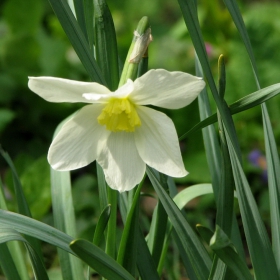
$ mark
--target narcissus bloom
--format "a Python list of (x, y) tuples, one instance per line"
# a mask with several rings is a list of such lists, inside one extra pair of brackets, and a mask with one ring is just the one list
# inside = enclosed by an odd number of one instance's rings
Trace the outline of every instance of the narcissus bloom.
[(140, 182), (145, 172), (146, 164), (163, 173), (173, 177), (183, 177), (188, 174), (183, 163), (176, 131), (172, 120), (163, 113), (145, 106), (152, 105), (169, 109), (179, 109), (191, 103), (205, 86), (203, 79), (181, 72), (169, 72), (165, 70), (159, 69), (150, 71), (134, 81), (130, 80), (113, 93), (104, 86), (93, 82), (82, 82), (50, 77), (30, 77), (28, 86), (31, 90), (46, 100), (52, 102), (81, 102), (88, 103), (63, 125), (51, 144), (48, 154), (48, 160), (51, 166), (56, 170), (64, 171), (77, 169), (87, 165), (95, 160), (100, 164), (104, 171), (106, 181), (110, 187), (121, 192), (130, 190)]

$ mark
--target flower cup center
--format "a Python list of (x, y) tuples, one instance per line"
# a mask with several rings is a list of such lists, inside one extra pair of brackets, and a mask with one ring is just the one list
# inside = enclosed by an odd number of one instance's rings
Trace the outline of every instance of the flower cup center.
[(134, 104), (130, 102), (127, 98), (121, 99), (112, 98), (107, 104), (100, 114), (97, 119), (98, 119), (99, 124), (106, 126), (106, 129), (115, 132), (120, 131), (133, 132), (136, 126), (141, 126), (141, 121), (138, 115)]

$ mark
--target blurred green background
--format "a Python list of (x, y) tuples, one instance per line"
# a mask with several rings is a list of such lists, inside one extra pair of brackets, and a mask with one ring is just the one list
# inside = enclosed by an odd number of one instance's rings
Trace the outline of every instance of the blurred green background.
[[(51, 223), (51, 206), (49, 168), (46, 157), (54, 130), (61, 121), (79, 108), (80, 104), (60, 104), (48, 103), (29, 90), (27, 86), (28, 76), (52, 76), (87, 81), (89, 78), (64, 33), (47, 0), (29, 0), (28, 4), (23, 0), (2, 0), (0, 4), (0, 143), (13, 159), (21, 179), (32, 213), (35, 218)], [(108, 0), (116, 28), (120, 59), (124, 61), (135, 28), (140, 18), (145, 15), (149, 16), (154, 39), (149, 48), (149, 68), (163, 68), (169, 70), (179, 70), (194, 74), (194, 50), (176, 1), (162, 0), (144, 0), (138, 1)], [(248, 58), (232, 21), (221, 1), (199, 0), (199, 17), (213, 73), (217, 75), (217, 58), (223, 53), (226, 59), (227, 81), (226, 99), (230, 103), (256, 90), (255, 84)], [(239, 1), (239, 2), (253, 47), (261, 80), (261, 86), (265, 87), (280, 81), (279, 69), (280, 57), (280, 1)], [(265, 167), (258, 158), (250, 161), (247, 156), (253, 151), (264, 152), (264, 146), (260, 107), (233, 116), (244, 158), (244, 164), (252, 187), (257, 197), (263, 216), (267, 215), (267, 201)], [(75, 209), (77, 214), (79, 234), (88, 237), (92, 234), (99, 207), (94, 164), (72, 173)], [(177, 181), (180, 187), (211, 181), (205, 156), (201, 131), (191, 135), (181, 143), (184, 160), (190, 175)], [(183, 109), (165, 112), (174, 120), (179, 136), (199, 122), (197, 102)], [(280, 143), (280, 99), (277, 97), (267, 103), (277, 142)], [(12, 180), (6, 163), (0, 157), (0, 173), (10, 205), (10, 209), (14, 210)], [(200, 207), (190, 206), (189, 216), (196, 216), (196, 220), (205, 221), (214, 217), (214, 213), (209, 212), (205, 216), (205, 211), (214, 201), (210, 198), (204, 198), (199, 201)]]

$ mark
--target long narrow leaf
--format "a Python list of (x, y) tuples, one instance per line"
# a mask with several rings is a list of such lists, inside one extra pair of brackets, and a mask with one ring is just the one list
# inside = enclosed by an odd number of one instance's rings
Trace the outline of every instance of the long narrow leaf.
[[(270, 99), (274, 97), (280, 93), (280, 84), (278, 83), (259, 90), (244, 97), (229, 105), (230, 111), (232, 115), (236, 114), (240, 112), (244, 111), (259, 105)], [(187, 132), (180, 137), (180, 140), (184, 139), (187, 135), (216, 122), (217, 122), (217, 114), (214, 114), (209, 117), (208, 117), (196, 125)]]
[[(237, 279), (252, 280), (252, 277), (245, 261), (238, 255), (234, 246), (226, 234), (221, 230), (219, 226), (217, 226), (214, 235), (212, 231), (204, 227), (200, 226), (199, 225), (198, 230), (205, 241), (210, 244), (210, 248), (216, 253), (221, 260), (223, 260), (231, 270), (237, 277)], [(215, 276), (213, 280), (217, 279)], [(224, 279), (229, 279), (228, 277)]]
[[(17, 269), (20, 276), (21, 280), (29, 280), (29, 277), (25, 261), (24, 255), (19, 244), (19, 242), (13, 242), (9, 244), (8, 248), (3, 248), (7, 246), (6, 244), (1, 244), (1, 247), (0, 252), (3, 252), (4, 259), (0, 260), (1, 263), (3, 260), (2, 266), (4, 265), (8, 265), (12, 262), (14, 262), (16, 267), (17, 268), (15, 268), (10, 269), (16, 271), (13, 273), (17, 273)], [(8, 210), (4, 196), (3, 185), (0, 177), (0, 209), (7, 210)], [(7, 276), (9, 280), (10, 279), (14, 279), (12, 278)], [(0, 256), (1, 258), (1, 253)], [(18, 278), (13, 278), (16, 279)]]
[(109, 204), (101, 213), (96, 226), (94, 234), (93, 243), (94, 244), (98, 247), (102, 240), (102, 237), (104, 237), (104, 233), (108, 223), (108, 221), (110, 217), (111, 210), (111, 206)]
[[(207, 160), (210, 172), (212, 178), (212, 182), (216, 195), (218, 195), (218, 190), (221, 174), (220, 175), (221, 157), (220, 150), (218, 142), (217, 134), (214, 126), (212, 124), (206, 128), (202, 130)], [(208, 118), (212, 114), (207, 92), (205, 87), (198, 97), (199, 110), (200, 116), (200, 120), (202, 121)], [(196, 57), (196, 73), (199, 77), (203, 77), (203, 73), (199, 62)]]
[(118, 86), (119, 80), (118, 52), (117, 47), (117, 43), (114, 24), (111, 13), (107, 4), (105, 0), (94, 0), (94, 7), (95, 29), (95, 42), (96, 60), (100, 67), (103, 75), (105, 77), (108, 86), (110, 90), (116, 90)]
[(218, 94), (212, 73), (210, 67), (209, 60), (208, 62), (205, 46), (203, 39), (201, 30), (199, 24), (197, 12), (197, 8), (194, 0), (184, 1), (186, 0), (178, 0), (182, 13), (185, 22), (192, 40), (196, 51), (208, 82), (211, 90), (214, 95), (218, 95)]
[(182, 209), (187, 203), (193, 199), (198, 197), (199, 196), (207, 194), (213, 194), (213, 189), (211, 184), (197, 184), (199, 185), (188, 186), (190, 187), (186, 188), (177, 194), (173, 199), (179, 209)]
[[(232, 229), (233, 208), (234, 196), (234, 182), (228, 149), (226, 141), (226, 138), (223, 124), (218, 111), (218, 119), (221, 150), (222, 157), (221, 172), (221, 179), (219, 189), (219, 194), (216, 201), (217, 203), (217, 208), (216, 223), (229, 237)], [(224, 59), (222, 54), (219, 59), (219, 95), (224, 99), (226, 81), (226, 77)]]
[(73, 254), (68, 245), (73, 239), (73, 238), (62, 232), (48, 225), (31, 218), (12, 212), (3, 210), (0, 209), (0, 229), (9, 227), (19, 232), (36, 238), (44, 241), (60, 248), (68, 252)]
[(25, 215), (29, 217), (31, 217), (31, 213), (27, 202), (23, 191), (23, 188), (16, 170), (14, 165), (9, 155), (0, 147), (0, 152), (3, 157), (6, 161), (11, 169), (13, 179), (14, 187), (15, 190), (19, 213)]
[[(156, 265), (157, 266), (158, 266), (163, 247), (164, 242), (166, 233), (168, 216), (161, 202), (159, 201), (153, 213), (153, 216), (150, 230), (149, 232), (148, 241), (147, 243), (152, 255), (154, 261)], [(167, 179), (168, 178), (166, 175), (160, 174), (160, 180), (165, 190), (168, 190)]]
[(95, 263), (95, 259), (96, 260), (102, 261), (104, 270), (120, 272), (124, 278), (110, 278), (113, 279), (126, 279), (130, 280), (135, 279), (115, 261), (96, 246), (89, 242), (81, 240), (82, 241), (76, 241), (69, 247), (69, 245), (73, 240), (73, 238), (62, 232), (54, 228), (43, 223), (27, 217), (12, 212), (6, 211), (0, 209), (0, 230), (7, 227), (15, 230), (21, 233), (32, 236), (51, 244), (64, 250), (72, 254), (77, 255), (69, 248), (73, 246), (83, 255), (84, 248), (79, 249), (81, 244), (83, 248), (86, 242), (85, 254), (89, 254), (88, 258), (87, 258), (90, 263), (89, 265), (96, 270), (100, 268), (99, 263)]
[[(187, 276), (189, 279), (194, 280), (199, 280), (201, 276), (198, 275), (193, 267), (192, 263), (189, 258), (188, 252), (185, 249), (181, 239), (177, 233), (177, 232), (173, 230), (171, 233), (172, 233), (172, 237), (174, 240), (179, 251), (182, 262), (186, 270)], [(203, 277), (202, 279), (204, 279)]]
[(139, 204), (140, 192), (142, 187), (142, 183), (140, 183), (135, 193), (133, 201), (128, 213), (119, 248), (118, 256), (117, 261), (129, 272), (133, 275), (135, 275), (136, 267), (137, 247), (137, 243), (139, 228)]
[(62, 26), (65, 32), (77, 54), (89, 75), (93, 81), (106, 85), (106, 82), (95, 60), (86, 40), (84, 35), (77, 22), (71, 10), (66, 1), (62, 0), (49, 0), (50, 3)]
[[(139, 228), (138, 232), (137, 253), (137, 266), (140, 276), (144, 279), (158, 280), (159, 278), (156, 267), (149, 250), (146, 241), (140, 228)], [(124, 224), (126, 224), (127, 214), (128, 209), (127, 194), (125, 193), (121, 193), (119, 197), (119, 204), (123, 221)]]
[[(269, 186), (269, 193), (271, 200), (270, 207), (271, 211), (272, 223), (272, 234), (273, 238), (272, 243), (274, 253), (277, 261), (278, 272), (280, 273), (279, 255), (280, 248), (279, 237), (279, 229), (275, 226), (279, 219), (279, 209), (280, 211), (279, 202), (279, 188), (280, 188), (278, 176), (279, 159), (276, 155), (277, 152), (275, 139), (271, 129), (271, 125), (268, 113), (266, 107), (265, 102), (262, 105), (262, 111), (264, 130), (265, 136), (266, 142), (265, 140), (266, 151), (268, 160), (269, 180), (268, 182)], [(224, 0), (225, 4), (227, 7), (231, 15), (240, 34), (244, 44), (247, 50), (251, 63), (252, 68), (257, 86), (260, 90), (260, 86), (257, 69), (254, 56), (248, 34), (247, 32), (241, 15), (236, 1), (234, 0), (232, 1)]]
[[(210, 172), (212, 178), (212, 182), (215, 192), (216, 203), (219, 203), (219, 189), (224, 188), (228, 185), (220, 180), (227, 180), (223, 174), (222, 178), (221, 171), (221, 164), (222, 166), (220, 148), (218, 142), (217, 134), (213, 126), (210, 126), (202, 130), (208, 164)], [(200, 94), (198, 98), (200, 117), (202, 121), (201, 124), (211, 113), (210, 104), (208, 96), (205, 88)], [(240, 232), (238, 227), (236, 218), (234, 214), (233, 215), (232, 231), (231, 236), (238, 251), (240, 255), (244, 256), (244, 252)], [(196, 59), (196, 72), (198, 76), (203, 77), (203, 73), (198, 59)], [(220, 89), (224, 95), (225, 89), (225, 81), (227, 80), (223, 76), (223, 80), (219, 79), (221, 84)], [(222, 266), (219, 261), (215, 260), (213, 265), (217, 265), (216, 269), (222, 270)], [(221, 217), (220, 212), (223, 216), (223, 204), (218, 207), (219, 216)], [(227, 163), (225, 166), (228, 170), (229, 167)], [(213, 276), (217, 278), (217, 275)], [(254, 98), (256, 95), (254, 93)]]
[(239, 112), (244, 111), (261, 104), (270, 99), (274, 97), (280, 93), (280, 84), (278, 83), (276, 84), (275, 84), (259, 90), (244, 97), (235, 102), (229, 106), (232, 113), (233, 114), (235, 114)]
[(0, 265), (5, 276), (8, 280), (21, 280), (21, 278), (16, 267), (12, 256), (11, 255), (9, 250), (7, 244), (3, 243), (4, 244), (0, 244)]
[(70, 247), (80, 258), (104, 277), (109, 280), (132, 280), (135, 278), (130, 274), (120, 265), (113, 259), (105, 254), (104, 251), (85, 240), (75, 240), (71, 242)]
[(160, 280), (159, 276), (157, 272), (156, 266), (153, 259), (151, 255), (143, 234), (139, 228), (138, 238), (137, 255), (137, 264), (138, 270), (140, 275), (143, 280), (147, 279), (152, 280)]
[(96, 162), (97, 175), (98, 185), (99, 195), (100, 207), (100, 211), (102, 211), (106, 208), (108, 204), (107, 193), (107, 187), (103, 170), (101, 166)]
[[(54, 220), (54, 224), (56, 228), (65, 233), (73, 237), (76, 237), (76, 224), (73, 206), (71, 185), (70, 178), (70, 172), (62, 172), (56, 171), (51, 168), (51, 179), (52, 201), (53, 212)], [(63, 278), (71, 280), (79, 279), (83, 279), (84, 277), (82, 265), (80, 260), (75, 257), (70, 255), (63, 250), (59, 249), (58, 251)]]
[(129, 207), (128, 206), (128, 196), (127, 192), (122, 192), (124, 193), (120, 193), (119, 198), (119, 202), (118, 200), (119, 205), (119, 209), (122, 219), (123, 223), (125, 224), (127, 216), (127, 211)]
[(279, 226), (280, 222), (280, 180), (279, 175), (280, 165), (279, 161), (278, 150), (275, 142), (271, 124), (269, 118), (266, 107), (263, 107), (262, 110), (263, 116), (264, 132), (266, 147), (266, 154), (268, 175), (269, 185), (269, 191), (271, 219), (272, 244), (272, 248), (274, 253), (279, 273), (280, 271), (280, 230)]
[[(61, 172), (50, 168), (51, 182), (52, 208), (53, 206), (54, 225), (57, 229), (69, 235), (69, 236), (76, 237), (76, 223), (73, 205), (72, 196), (72, 192), (70, 175), (70, 171)], [(84, 277), (82, 265), (81, 261), (63, 250), (58, 249), (58, 253), (59, 257), (62, 274), (64, 279), (74, 280), (77, 279), (83, 279)], [(63, 125), (71, 116), (69, 116), (57, 126), (54, 136), (58, 133)]]
[[(158, 266), (158, 272), (161, 272), (164, 261), (164, 255), (166, 255), (166, 249), (167, 243), (170, 239), (171, 235), (176, 244), (183, 264), (187, 272), (188, 277), (191, 279), (198, 279), (195, 269), (192, 264), (192, 260), (189, 257), (182, 242), (177, 233), (173, 229), (169, 219), (166, 227), (164, 238), (165, 237), (164, 243), (160, 251), (162, 252)], [(153, 169), (153, 173), (158, 180), (160, 184), (165, 191), (169, 193), (170, 197), (175, 200), (178, 195), (180, 196), (178, 193), (177, 188), (172, 177), (162, 175), (157, 171)], [(183, 207), (186, 204), (180, 206), (182, 207), (180, 209), (182, 214), (185, 215)], [(150, 232), (152, 232), (153, 222), (151, 226)], [(176, 260), (173, 261), (176, 263)], [(167, 187), (166, 185), (167, 182)]]
[(218, 93), (210, 67), (206, 52), (201, 30), (199, 24), (197, 13), (196, 1), (192, 0), (184, 1), (186, 0), (178, 0), (185, 22), (188, 28), (189, 33), (193, 43), (206, 78), (210, 87), (212, 94), (222, 118), (226, 130), (238, 155), (240, 158), (240, 154), (238, 142), (231, 116), (228, 113), (227, 106), (219, 97)]
[(28, 241), (24, 238), (16, 231), (12, 229), (8, 228), (1, 228), (0, 237), (0, 243), (2, 243), (12, 241), (19, 241), (24, 242), (25, 245), (29, 253), (30, 258), (34, 273), (36, 277), (36, 279), (44, 280), (48, 280), (49, 279), (43, 263), (40, 256), (37, 253), (28, 242)]
[(87, 35), (87, 39), (89, 46), (89, 47), (93, 54), (94, 44), (94, 10), (93, 1), (91, 0), (84, 0), (84, 8), (85, 20)]
[(194, 232), (174, 202), (166, 192), (165, 192), (156, 176), (153, 172), (154, 171), (147, 166), (147, 173), (156, 191), (158, 196), (166, 211), (171, 222), (179, 237), (183, 247), (188, 256), (196, 275), (197, 275), (198, 279), (207, 279), (208, 277), (211, 264), (210, 258), (206, 250), (203, 246)]
[[(278, 274), (274, 257), (272, 253), (271, 246), (265, 228), (261, 219), (254, 199), (245, 176), (241, 166), (241, 156), (238, 147), (237, 137), (233, 137), (228, 133), (229, 129), (225, 129), (226, 140), (228, 145), (233, 170), (233, 174), (239, 202), (246, 237), (255, 272), (256, 278), (260, 277), (261, 280), (265, 275), (264, 270), (260, 268), (261, 263), (265, 262), (269, 263), (268, 268), (272, 279), (278, 279)], [(223, 105), (224, 114), (228, 115), (228, 119), (231, 118), (229, 110), (226, 105), (225, 101), (223, 100), (224, 107)], [(233, 125), (232, 129), (232, 133), (236, 133)], [(224, 127), (226, 126), (224, 120), (221, 115)], [(265, 255), (260, 252), (265, 250)], [(258, 243), (258, 247), (254, 245)]]
[(238, 158), (230, 140), (228, 135), (226, 134), (233, 171), (237, 194), (242, 218), (246, 238), (255, 273), (257, 279), (279, 279), (277, 268), (269, 239), (264, 225), (261, 219), (257, 206)]
[(248, 34), (243, 20), (237, 3), (235, 0), (224, 0), (224, 2), (231, 15), (232, 18), (240, 34), (249, 56), (255, 78), (258, 88), (260, 88), (258, 78), (258, 74), (255, 59), (254, 57), (252, 48)]
[[(216, 198), (217, 211), (216, 216), (216, 227), (220, 226), (230, 237), (232, 231), (233, 219), (235, 218), (233, 209), (234, 197), (234, 183), (231, 165), (226, 140), (223, 123), (218, 112), (218, 121), (220, 141), (222, 159), (221, 166), (221, 175), (219, 188), (219, 192)], [(213, 279), (224, 279), (235, 279), (231, 272), (227, 267), (225, 262), (222, 262), (220, 257), (216, 262), (217, 255), (216, 254), (214, 264), (212, 268), (211, 273)], [(223, 56), (220, 56), (219, 61), (219, 95), (223, 98), (225, 91), (225, 70)], [(237, 226), (234, 230), (238, 231)]]
[(85, 17), (84, 3), (83, 0), (74, 0), (75, 13), (77, 18), (77, 21), (85, 37), (87, 36), (86, 26)]
[[(10, 167), (12, 172), (14, 186), (17, 202), (19, 213), (28, 217), (31, 217), (31, 213), (28, 204), (26, 200), (20, 180), (14, 165), (8, 153), (4, 152), (0, 146), (0, 152)], [(41, 248), (39, 243), (37, 239), (27, 236), (26, 238), (28, 241), (36, 251), (43, 260), (43, 258)]]
[(117, 214), (117, 208), (118, 192), (108, 187), (107, 190), (108, 198), (108, 202), (111, 206), (111, 212), (110, 217), (108, 223), (106, 237), (106, 248), (105, 250), (108, 255), (114, 259), (115, 259), (116, 255), (116, 234)]

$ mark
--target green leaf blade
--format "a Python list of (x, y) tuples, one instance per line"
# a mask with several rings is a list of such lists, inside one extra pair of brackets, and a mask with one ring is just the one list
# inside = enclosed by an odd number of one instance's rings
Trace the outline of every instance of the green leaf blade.
[[(159, 201), (153, 213), (152, 221), (150, 229), (147, 243), (152, 255), (154, 261), (157, 266), (158, 266), (160, 259), (166, 234), (168, 217), (166, 212), (161, 202)], [(159, 178), (162, 184), (167, 191), (168, 188), (167, 182), (168, 176), (161, 174), (159, 174)]]
[(205, 249), (193, 231), (172, 199), (167, 194), (163, 189), (161, 185), (156, 176), (151, 168), (147, 167), (147, 173), (158, 195), (160, 200), (164, 207), (174, 228), (176, 231), (188, 256), (196, 275), (197, 275), (198, 279), (207, 279), (210, 271), (211, 261), (209, 256)]
[(135, 278), (130, 274), (112, 258), (105, 254), (106, 253), (91, 243), (85, 240), (75, 240), (70, 243), (70, 248), (85, 262), (99, 273), (104, 277), (109, 280), (132, 280)]
[[(32, 216), (27, 202), (23, 191), (22, 185), (14, 165), (10, 157), (0, 146), (0, 152), (8, 164), (11, 169), (13, 178), (14, 188), (15, 190), (18, 209), (20, 214), (30, 217)], [(36, 251), (43, 260), (43, 257), (40, 245), (37, 239), (27, 236), (26, 238), (28, 241)]]
[(136, 267), (137, 248), (137, 244), (139, 228), (139, 202), (140, 192), (143, 185), (140, 183), (134, 195), (133, 201), (128, 214), (127, 217), (120, 244), (119, 249), (117, 261), (129, 272), (133, 275), (135, 275)]
[(74, 0), (75, 13), (77, 18), (77, 21), (85, 37), (87, 38), (86, 24), (85, 17), (85, 13), (83, 0)]
[[(14, 262), (16, 267), (16, 269), (14, 268), (10, 269), (13, 271), (19, 270), (18, 271), (21, 280), (29, 280), (29, 277), (25, 261), (24, 260), (24, 255), (21, 249), (19, 242), (13, 242), (6, 248), (0, 249), (0, 252), (3, 252), (3, 256), (5, 256), (2, 261), (3, 263), (4, 261), (3, 265), (8, 265), (12, 262)], [(5, 197), (3, 189), (3, 184), (0, 177), (0, 209), (7, 210), (8, 210), (5, 199)], [(1, 247), (6, 247), (6, 244), (2, 244)], [(0, 256), (1, 258), (1, 253)]]
[(269, 194), (270, 202), (271, 224), (272, 240), (272, 248), (276, 261), (279, 273), (280, 273), (280, 262), (279, 264), (280, 256), (280, 231), (279, 227), (280, 219), (280, 180), (279, 175), (280, 165), (277, 146), (275, 140), (273, 133), (271, 124), (266, 107), (262, 107), (263, 122), (264, 126), (264, 130), (266, 153), (267, 164), (268, 178)]
[[(70, 177), (70, 172), (64, 172), (56, 171), (51, 168), (51, 180), (52, 202), (54, 220), (54, 224), (56, 228), (65, 233), (73, 237), (76, 237), (76, 223), (74, 211), (73, 207), (72, 194), (71, 184)], [(58, 249), (58, 251), (62, 273), (64, 278), (69, 280), (82, 279), (84, 278), (83, 270), (82, 265), (80, 260), (66, 252), (64, 250)]]
[(109, 89), (113, 91), (117, 89), (119, 81), (119, 74), (118, 55), (117, 42), (114, 24), (111, 13), (107, 4), (105, 0), (94, 0), (94, 8), (95, 30), (95, 43), (96, 59), (107, 82)]
[(137, 257), (137, 265), (139, 273), (142, 279), (159, 280), (160, 278), (157, 272), (156, 266), (153, 259), (151, 255), (145, 239), (140, 229), (139, 230), (138, 236)]
[(89, 47), (85, 37), (76, 20), (71, 10), (66, 1), (62, 0), (49, 0), (50, 3), (62, 26), (68, 38), (85, 68), (92, 80), (101, 84), (106, 85), (106, 81), (102, 75), (98, 65), (97, 64)]
[(255, 59), (250, 41), (244, 22), (237, 3), (235, 0), (224, 0), (224, 2), (227, 8), (230, 13), (233, 20), (237, 28), (245, 46), (250, 59), (251, 64), (253, 69), (253, 71), (258, 88), (260, 88), (259, 82), (258, 79), (258, 74)]
[(0, 252), (1, 250), (0, 259), (0, 265), (2, 269), (4, 274), (7, 278), (9, 280), (21, 280), (21, 278), (16, 267), (12, 256), (7, 245), (7, 244), (2, 243), (4, 244), (0, 244)]
[(19, 232), (36, 238), (44, 241), (60, 248), (68, 252), (73, 254), (68, 245), (73, 239), (66, 234), (52, 227), (28, 217), (8, 211), (2, 210), (0, 208), (0, 229), (9, 227)]
[(256, 204), (238, 158), (227, 134), (226, 135), (232, 164), (233, 172), (238, 198), (242, 219), (246, 238), (256, 277), (260, 279), (279, 279), (279, 277), (274, 257), (266, 230), (262, 221)]
[(111, 211), (111, 207), (109, 204), (102, 212), (98, 220), (94, 234), (93, 243), (94, 244), (98, 247), (102, 240), (103, 235), (104, 237), (105, 230), (107, 226), (110, 216)]
[(210, 245), (211, 248), (222, 261), (230, 268), (232, 272), (236, 275), (237, 279), (252, 280), (253, 278), (244, 260), (237, 254), (233, 245), (227, 236), (219, 226), (217, 226), (216, 229), (214, 236), (211, 238)]
[(32, 247), (28, 241), (24, 238), (16, 231), (12, 229), (8, 228), (1, 228), (0, 239), (0, 243), (2, 243), (12, 241), (19, 241), (24, 242), (25, 245), (29, 253), (30, 258), (34, 273), (37, 279), (47, 280), (49, 279), (45, 268), (40, 256), (37, 253)]

